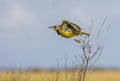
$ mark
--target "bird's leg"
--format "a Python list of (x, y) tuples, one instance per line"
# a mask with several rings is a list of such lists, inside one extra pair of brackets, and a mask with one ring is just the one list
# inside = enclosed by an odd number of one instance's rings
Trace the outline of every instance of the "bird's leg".
[(81, 43), (82, 42), (79, 36), (78, 37), (74, 39), (77, 43)]

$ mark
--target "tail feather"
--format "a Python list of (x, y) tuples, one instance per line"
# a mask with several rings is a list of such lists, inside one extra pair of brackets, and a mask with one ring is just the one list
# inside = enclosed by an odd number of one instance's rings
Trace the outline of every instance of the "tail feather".
[(88, 36), (91, 34), (85, 32), (81, 30), (81, 34), (84, 34)]

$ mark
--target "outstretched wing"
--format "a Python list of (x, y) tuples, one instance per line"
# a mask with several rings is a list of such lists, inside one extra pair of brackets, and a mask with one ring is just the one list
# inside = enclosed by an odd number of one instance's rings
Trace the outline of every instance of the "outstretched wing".
[(75, 33), (77, 33), (81, 31), (81, 28), (77, 25), (69, 21), (65, 20), (63, 20), (62, 23), (63, 26), (64, 24), (69, 28)]

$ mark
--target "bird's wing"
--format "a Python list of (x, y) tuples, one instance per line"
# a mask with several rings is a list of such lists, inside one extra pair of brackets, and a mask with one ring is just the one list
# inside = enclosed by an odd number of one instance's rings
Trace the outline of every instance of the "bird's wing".
[(81, 29), (79, 26), (69, 21), (65, 20), (63, 20), (62, 24), (67, 24), (67, 27), (74, 31), (78, 31), (78, 33)]

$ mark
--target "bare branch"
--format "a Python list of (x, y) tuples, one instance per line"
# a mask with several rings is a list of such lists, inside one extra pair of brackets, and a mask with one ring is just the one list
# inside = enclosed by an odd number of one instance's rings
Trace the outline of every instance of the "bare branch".
[(97, 35), (97, 41), (99, 41), (100, 34), (103, 26), (105, 23), (107, 19), (108, 18), (105, 18), (100, 27)]
[(55, 81), (58, 81), (59, 77), (59, 61), (60, 60), (56, 59), (57, 63), (57, 68), (56, 77)]
[(101, 56), (104, 46), (102, 46), (100, 50), (100, 52), (96, 58), (93, 62), (91, 66), (90, 65), (91, 70), (92, 68), (100, 56)]
[(67, 54), (65, 54), (65, 77), (67, 81), (68, 81), (68, 76), (67, 65)]
[(90, 41), (89, 39), (85, 45), (85, 48), (87, 48), (87, 47), (90, 43)]
[(101, 46), (98, 46), (95, 52), (96, 53), (92, 53), (94, 54), (88, 59), (90, 60), (96, 55), (101, 48)]
[(111, 25), (109, 24), (106, 30), (107, 31), (110, 29)]

